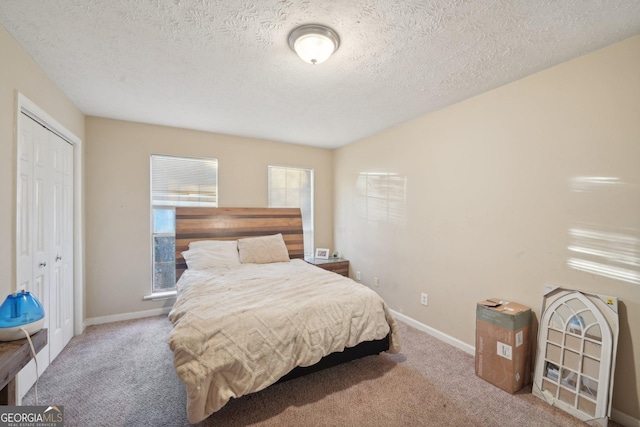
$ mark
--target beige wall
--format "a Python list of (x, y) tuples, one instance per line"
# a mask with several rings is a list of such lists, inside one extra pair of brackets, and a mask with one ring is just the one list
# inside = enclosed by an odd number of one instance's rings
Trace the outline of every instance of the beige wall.
[[(316, 180), (316, 246), (336, 248), (352, 261), (352, 270), (360, 270), (367, 285), (379, 276), (380, 288), (376, 288), (395, 309), (473, 346), (475, 302), (493, 296), (529, 304), (539, 315), (542, 287), (548, 283), (619, 296), (621, 327), (613, 407), (640, 420), (640, 285), (569, 268), (571, 228), (582, 227), (609, 234), (615, 252), (625, 251), (637, 260), (640, 255), (638, 239), (625, 247), (621, 238), (640, 239), (640, 119), (640, 40), (639, 36), (337, 150), (332, 159), (331, 151), (293, 145), (96, 118), (86, 119), (85, 197), (86, 203), (86, 318), (156, 309), (170, 302), (142, 302), (150, 287), (149, 201), (149, 154), (156, 153), (219, 158), (220, 162), (220, 206), (266, 206), (266, 165), (271, 163), (314, 168)], [(3, 295), (14, 289), (15, 241), (15, 97), (18, 90), (85, 141), (85, 118), (0, 25), (0, 266), (4, 279), (0, 284)], [(395, 211), (380, 211), (381, 204), (372, 199), (366, 206), (357, 185), (361, 172), (393, 173), (395, 182), (406, 178), (406, 191), (393, 190)], [(335, 175), (335, 247), (332, 240), (333, 182)], [(611, 185), (577, 177), (616, 177)], [(429, 292), (429, 307), (419, 305), (420, 292)], [(628, 267), (638, 275), (638, 265)]]
[[(613, 404), (615, 409), (640, 420), (640, 131), (640, 40), (639, 36), (417, 119), (335, 151), (335, 246), (351, 260), (352, 273), (360, 269), (364, 283), (372, 286), (374, 277), (380, 278), (379, 292), (394, 309), (466, 343), (474, 346), (476, 302), (492, 296), (532, 306), (538, 319), (545, 283), (620, 297), (620, 338)], [(385, 212), (379, 199), (365, 196), (358, 184), (363, 172), (393, 173), (395, 182), (406, 178), (406, 191), (396, 186), (388, 193), (396, 210)], [(627, 254), (635, 263), (625, 265), (614, 261), (602, 261), (604, 274), (589, 273), (568, 267), (569, 258), (594, 259), (568, 250), (571, 245), (590, 247), (603, 244), (619, 260)], [(576, 239), (570, 235), (570, 229), (590, 229), (604, 238), (595, 242)], [(635, 275), (628, 282), (604, 276), (623, 266)], [(429, 294), (429, 306), (421, 306), (419, 300), (421, 291)], [(615, 180), (608, 184), (592, 177), (609, 177)]]
[(6, 295), (15, 289), (15, 209), (16, 139), (15, 135), (17, 95), (19, 91), (82, 140), (84, 139), (84, 116), (28, 55), (5, 29), (0, 25), (0, 228), (0, 303)]
[(314, 169), (315, 185), (315, 245), (322, 247), (333, 247), (333, 153), (329, 150), (282, 143), (99, 118), (89, 117), (86, 122), (86, 250), (87, 301), (85, 317), (90, 318), (149, 310), (171, 305), (173, 300), (157, 302), (143, 301), (142, 297), (150, 293), (151, 273), (149, 166), (151, 154), (162, 154), (217, 158), (219, 162), (219, 202), (221, 207), (267, 207), (267, 165), (272, 164), (310, 168)]

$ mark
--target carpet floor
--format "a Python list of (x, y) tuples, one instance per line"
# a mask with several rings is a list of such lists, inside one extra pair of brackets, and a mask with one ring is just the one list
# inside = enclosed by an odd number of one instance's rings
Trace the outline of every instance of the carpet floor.
[[(399, 321), (403, 349), (401, 354), (371, 356), (267, 388), (263, 391), (231, 400), (227, 405), (199, 425), (204, 426), (512, 426), (585, 426), (581, 422), (533, 396), (529, 387), (512, 396), (475, 376), (473, 356)], [(75, 337), (41, 377), (38, 385), (39, 405), (63, 405), (66, 426), (187, 426), (185, 389), (173, 369), (171, 352), (166, 342), (172, 326), (165, 315), (88, 327), (81, 336)], [(35, 404), (33, 387), (24, 398), (23, 404)]]

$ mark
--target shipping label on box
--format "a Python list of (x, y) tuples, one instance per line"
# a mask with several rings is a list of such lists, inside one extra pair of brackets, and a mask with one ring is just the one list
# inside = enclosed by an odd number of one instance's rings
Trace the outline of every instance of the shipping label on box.
[(503, 301), (498, 299), (491, 299), (477, 303), (476, 318), (476, 374), (487, 381), (510, 393), (516, 392), (530, 382), (530, 357), (529, 350), (531, 312), (530, 308), (516, 303)]
[(509, 360), (512, 360), (512, 348), (511, 346), (506, 344), (499, 341), (497, 343), (497, 355), (505, 358)]

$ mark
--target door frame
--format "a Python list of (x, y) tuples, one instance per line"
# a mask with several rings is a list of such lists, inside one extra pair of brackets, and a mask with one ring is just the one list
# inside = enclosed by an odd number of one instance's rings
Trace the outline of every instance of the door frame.
[[(84, 221), (83, 196), (83, 145), (82, 140), (20, 92), (17, 92), (16, 100), (15, 143), (17, 147), (23, 113), (31, 118), (72, 145), (74, 152), (74, 178), (73, 182), (74, 188), (74, 223), (73, 227), (74, 237), (74, 281), (73, 285), (74, 305), (74, 336), (80, 335), (84, 329), (84, 263), (83, 259), (84, 249), (84, 230), (82, 225)], [(16, 244), (15, 249), (15, 261), (17, 270), (18, 257)]]

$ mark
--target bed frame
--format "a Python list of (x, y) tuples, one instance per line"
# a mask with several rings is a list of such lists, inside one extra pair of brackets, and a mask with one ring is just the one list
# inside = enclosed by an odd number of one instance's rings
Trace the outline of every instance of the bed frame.
[[(176, 212), (176, 280), (180, 277), (187, 267), (181, 253), (188, 249), (189, 242), (200, 240), (236, 240), (242, 238), (263, 236), (282, 233), (286, 245), (291, 259), (304, 257), (303, 233), (301, 212), (299, 208), (185, 208), (177, 207)], [(389, 349), (389, 334), (384, 339), (364, 342), (340, 352), (333, 353), (323, 358), (315, 365), (308, 367), (297, 367), (277, 382), (281, 382), (366, 356), (380, 353)]]
[(187, 250), (190, 242), (200, 240), (235, 240), (250, 237), (265, 236), (282, 233), (290, 258), (304, 258), (304, 248), (301, 212), (299, 208), (185, 208), (177, 207), (176, 212), (176, 281), (187, 267), (182, 252)]

